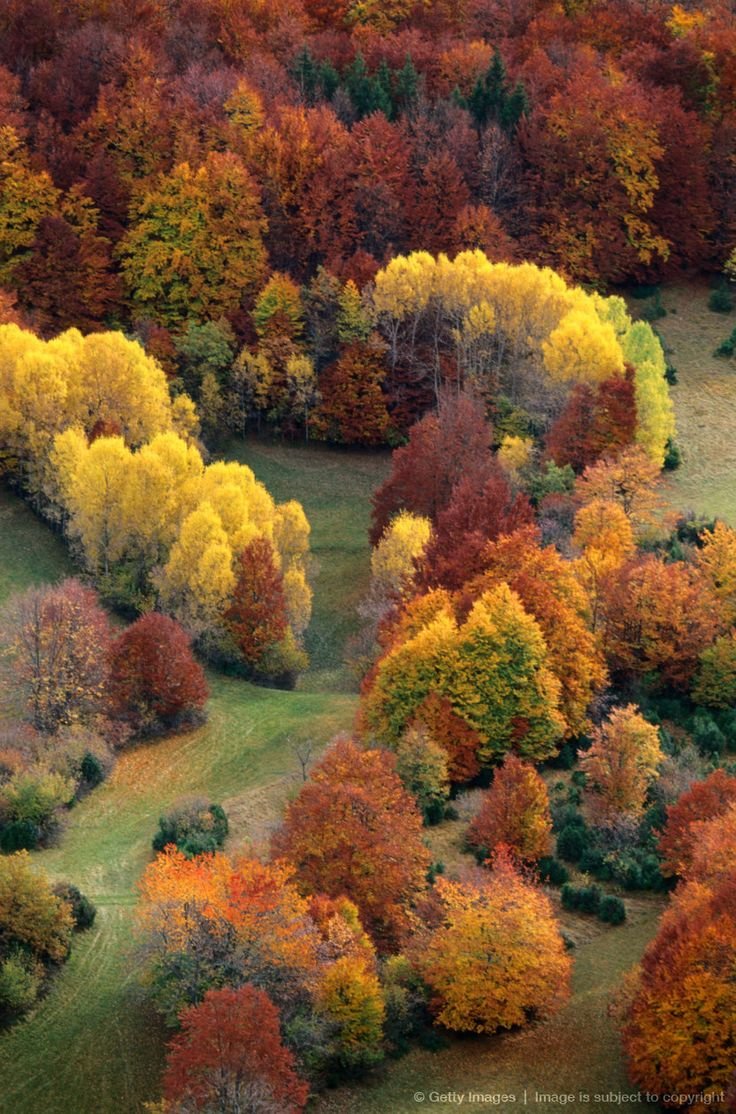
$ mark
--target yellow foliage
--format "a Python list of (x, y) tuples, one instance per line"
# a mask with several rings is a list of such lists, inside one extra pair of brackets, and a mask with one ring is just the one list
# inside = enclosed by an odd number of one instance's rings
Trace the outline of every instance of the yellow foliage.
[(506, 471), (512, 474), (517, 473), (530, 462), (533, 445), (532, 439), (510, 434), (506, 434), (503, 439), (497, 453), (498, 461)]
[(371, 554), (371, 571), (375, 587), (383, 593), (400, 596), (409, 588), (413, 580), (415, 571), (415, 560), (424, 553), (431, 535), (431, 520), (403, 510), (390, 523)]

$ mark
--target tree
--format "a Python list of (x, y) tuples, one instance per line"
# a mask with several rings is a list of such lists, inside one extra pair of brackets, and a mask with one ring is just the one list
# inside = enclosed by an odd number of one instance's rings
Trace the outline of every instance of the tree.
[(636, 429), (636, 408), (633, 370), (628, 368), (625, 376), (616, 376), (605, 380), (596, 387), (583, 383), (574, 388), (563, 411), (549, 430), (545, 439), (545, 453), (559, 466), (570, 464), (578, 474), (605, 455), (611, 456), (634, 440)]
[(300, 289), (287, 274), (273, 273), (257, 297), (253, 311), (253, 320), (256, 332), (260, 338), (279, 335), (285, 336), (296, 343), (300, 340), (304, 327), (304, 308), (302, 302)]
[(371, 554), (371, 593), (376, 595), (381, 601), (398, 601), (412, 589), (416, 573), (416, 565), (425, 551), (431, 535), (431, 524), (428, 519), (402, 510), (389, 523)]
[(55, 895), (45, 874), (32, 868), (29, 853), (22, 851), (15, 854), (0, 856), (0, 956), (6, 955), (15, 946), (26, 948), (41, 959), (60, 963), (68, 955), (73, 927), (72, 909), (68, 904)]
[(267, 651), (284, 637), (288, 628), (283, 578), (276, 565), (273, 548), (265, 538), (256, 538), (246, 546), (238, 558), (237, 575), (231, 603), (224, 615), (225, 622), (234, 639), (245, 662), (256, 669)]
[(287, 808), (284, 823), (272, 840), (272, 853), (292, 863), (303, 891), (337, 897), (344, 894), (357, 904), (363, 924), (382, 948), (391, 948), (404, 939), (412, 923), (411, 905), (424, 889), (429, 857), (421, 839), (422, 821), (416, 805), (404, 788), (396, 771), (396, 759), (388, 751), (362, 750), (348, 739), (338, 740), (310, 773), (310, 778)]
[(338, 957), (325, 971), (316, 996), (317, 1009), (326, 1016), (331, 1027), (337, 1029), (332, 1039), (332, 1067), (351, 1077), (356, 1073), (380, 1062), (384, 1055), (382, 1044), (385, 1009), (381, 987), (373, 966), (360, 956), (345, 956)]
[(533, 521), (533, 510), (526, 495), (520, 493), (515, 495), (499, 464), (489, 462), (487, 478), (480, 485), (477, 476), (467, 476), (461, 479), (452, 490), (449, 504), (439, 512), (435, 529), (423, 557), (420, 572), (420, 583), (426, 587), (439, 586), (456, 589), (484, 569), (486, 545), (505, 534), (510, 534)]
[(432, 992), (432, 1006), (438, 1022), (453, 1031), (491, 1033), (529, 1023), (530, 1018), (547, 1018), (563, 1005), (569, 994), (571, 964), (548, 899), (518, 873), (503, 850), (497, 854), (489, 877), (458, 883), (438, 878), (435, 885), (439, 906), (437, 927), (421, 930), (412, 946), (411, 957)]
[(658, 850), (662, 860), (662, 872), (666, 875), (683, 875), (689, 870), (698, 836), (697, 824), (723, 816), (731, 804), (736, 803), (736, 777), (728, 775), (723, 769), (716, 769), (705, 780), (697, 781), (672, 804), (667, 807), (667, 820), (659, 840)]
[(189, 719), (201, 711), (208, 697), (208, 690), (203, 670), (193, 656), (189, 637), (177, 622), (163, 614), (149, 613), (139, 619), (116, 638), (110, 650), (110, 669), (109, 694), (113, 715), (130, 723), (136, 733), (145, 733)]
[(386, 398), (382, 386), (387, 372), (379, 350), (366, 341), (354, 341), (342, 350), (337, 360), (326, 368), (320, 379), (321, 403), (314, 419), (314, 434), (319, 438), (346, 444), (375, 445), (385, 444), (391, 427)]
[(59, 204), (60, 194), (46, 170), (38, 172), (32, 169), (29, 155), (14, 128), (6, 124), (0, 124), (0, 244), (0, 285), (11, 287), (15, 267), (28, 258), (38, 225), (42, 218), (53, 214)]
[(631, 522), (633, 528), (640, 534), (650, 528), (656, 521), (656, 514), (660, 505), (656, 484), (661, 468), (637, 446), (630, 446), (614, 457), (606, 457), (587, 467), (576, 483), (575, 492), (576, 501), (582, 506), (597, 498), (618, 503), (622, 508)]
[(718, 610), (704, 577), (697, 567), (680, 562), (667, 562), (650, 554), (629, 561), (606, 577), (603, 586), (603, 643), (607, 659), (613, 673), (623, 677), (650, 677), (660, 683), (683, 689), (689, 686), (698, 668), (701, 653), (712, 643), (719, 632)]
[(77, 229), (63, 216), (46, 216), (39, 221), (29, 255), (14, 271), (14, 278), (21, 301), (44, 336), (53, 336), (67, 328), (76, 327), (87, 332), (98, 330), (119, 306), (122, 291), (119, 279), (112, 273), (109, 243), (92, 229)]
[(437, 412), (424, 417), (411, 428), (407, 444), (393, 452), (391, 474), (373, 496), (371, 543), (377, 544), (387, 524), (397, 511), (406, 510), (435, 521), (439, 512), (448, 504), (455, 484), (467, 475), (488, 464), (492, 434), (481, 403), (465, 394), (458, 396), (447, 394), (441, 398)]
[(477, 598), (485, 591), (501, 582), (506, 583), (517, 593), (524, 607), (539, 623), (547, 646), (549, 667), (560, 683), (560, 709), (566, 720), (566, 735), (571, 738), (584, 733), (589, 729), (588, 711), (594, 698), (606, 681), (606, 673), (602, 654), (590, 627), (591, 617), (588, 602), (577, 581), (573, 565), (564, 559), (553, 545), (540, 546), (538, 531), (533, 527), (526, 527), (488, 544), (483, 555), (484, 574), (463, 587), (463, 601)]
[(135, 203), (131, 223), (119, 247), (124, 278), (136, 316), (151, 316), (161, 324), (176, 327), (189, 318), (217, 318), (237, 310), (246, 294), (257, 291), (265, 268), (265, 251), (262, 240), (265, 224), (261, 211), (259, 193), (247, 169), (235, 154), (211, 151), (197, 170), (184, 162), (160, 177)]
[(592, 747), (580, 755), (580, 768), (587, 776), (586, 797), (594, 814), (603, 820), (615, 820), (625, 816), (637, 818), (643, 814), (648, 790), (655, 779), (664, 757), (657, 728), (646, 721), (634, 704), (613, 709), (606, 723), (594, 730)]
[(519, 598), (504, 582), (483, 593), (473, 604), (468, 617), (460, 626), (445, 604), (393, 644), (379, 661), (364, 697), (363, 715), (368, 726), (385, 743), (394, 744), (412, 719), (420, 715), (421, 704), (432, 692), (449, 699), (455, 712), (479, 735), (478, 760), (485, 765), (513, 750), (523, 757), (540, 760), (553, 754), (566, 726), (559, 710), (560, 686), (548, 666), (548, 651), (538, 622), (524, 609)]
[(62, 726), (88, 721), (102, 711), (107, 693), (107, 664), (111, 633), (107, 615), (100, 606), (95, 592), (70, 578), (54, 588), (31, 588), (11, 604), (6, 630), (6, 639), (14, 655), (14, 665), (33, 725), (39, 730), (54, 733)]
[(704, 530), (700, 539), (700, 547), (696, 554), (696, 562), (703, 572), (717, 599), (725, 622), (730, 623), (736, 622), (736, 532), (718, 519), (712, 529)]
[(426, 822), (441, 820), (449, 791), (448, 761), (445, 749), (431, 737), (426, 728), (409, 726), (396, 747), (396, 769), (406, 789), (415, 798)]
[(514, 754), (509, 754), (497, 769), (490, 789), (484, 794), (480, 809), (466, 832), (466, 841), (474, 848), (482, 849), (490, 857), (500, 845), (504, 845), (523, 862), (532, 863), (549, 854), (552, 846), (551, 834), (552, 826), (547, 789), (542, 779), (532, 766), (522, 762)]
[(169, 1045), (164, 1083), (166, 1099), (188, 1110), (280, 1111), (284, 1114), (296, 1114), (304, 1109), (310, 1089), (296, 1074), (293, 1054), (282, 1044), (278, 1011), (263, 991), (249, 984), (236, 989), (209, 990), (201, 1003), (186, 1010), (181, 1017), (182, 1030)]
[(717, 638), (711, 646), (705, 648), (700, 656), (700, 669), (693, 688), (693, 698), (699, 704), (715, 708), (728, 708), (736, 704), (736, 631), (732, 630), (729, 634)]
[(622, 1037), (631, 1076), (636, 1085), (656, 1093), (671, 1095), (673, 1104), (681, 1105), (683, 1099), (716, 1102), (729, 1085), (733, 1074), (733, 1049), (736, 1038), (736, 987), (732, 976), (736, 953), (736, 869), (732, 871), (711, 888), (695, 883), (679, 888), (661, 922), (658, 934), (645, 953), (637, 988), (626, 1019)]
[(410, 725), (427, 731), (430, 739), (442, 747), (447, 759), (447, 771), (451, 782), (468, 782), (481, 771), (478, 757), (480, 746), (480, 735), (465, 720), (454, 711), (451, 701), (435, 692), (431, 692), (418, 706), (415, 717), (411, 720)]

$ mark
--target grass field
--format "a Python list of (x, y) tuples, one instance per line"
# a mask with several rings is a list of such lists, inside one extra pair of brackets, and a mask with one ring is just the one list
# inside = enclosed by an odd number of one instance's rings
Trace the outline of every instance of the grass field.
[(357, 628), (356, 608), (367, 586), (369, 571), (369, 552), (366, 539), (370, 521), (370, 496), (388, 471), (389, 456), (387, 452), (360, 452), (298, 443), (286, 445), (250, 440), (244, 443), (236, 441), (226, 445), (226, 454), (249, 465), (279, 502), (295, 497), (302, 503), (312, 527), (311, 543), (312, 561), (311, 577), (315, 593), (313, 618), (306, 639), (312, 667), (300, 684), (302, 688), (340, 691), (353, 685), (343, 660), (345, 643)]
[(712, 354), (717, 345), (728, 336), (736, 324), (736, 312), (726, 315), (709, 310), (707, 304), (710, 291), (705, 283), (663, 288), (662, 303), (669, 313), (655, 325), (666, 345), (670, 361), (678, 370), (678, 382), (672, 389), (677, 421), (677, 440), (683, 455), (683, 464), (667, 482), (670, 500), (676, 509), (694, 510), (736, 523), (736, 360), (715, 358)]

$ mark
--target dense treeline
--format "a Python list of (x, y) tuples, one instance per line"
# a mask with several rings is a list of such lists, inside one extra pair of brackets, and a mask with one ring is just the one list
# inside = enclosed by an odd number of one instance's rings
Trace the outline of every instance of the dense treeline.
[[(46, 337), (73, 326), (85, 331), (111, 325), (135, 330), (177, 384), (197, 397), (206, 433), (265, 417), (280, 427), (340, 441), (385, 442), (405, 430), (430, 404), (423, 386), (376, 342), (360, 295), (394, 255), (481, 249), (494, 261), (534, 260), (585, 283), (651, 282), (684, 269), (722, 268), (734, 244), (734, 28), (726, 5), (695, 12), (667, 5), (526, 3), (511, 12), (498, 0), (410, 3), (220, 2), (59, 4), (54, 0), (15, 1), (0, 14), (0, 282), (4, 317), (19, 315)], [(449, 357), (442, 374), (457, 375)]]

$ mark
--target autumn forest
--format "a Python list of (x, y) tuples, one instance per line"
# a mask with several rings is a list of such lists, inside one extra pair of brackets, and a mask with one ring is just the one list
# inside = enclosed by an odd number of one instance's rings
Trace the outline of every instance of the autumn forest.
[(0, 0), (0, 1114), (400, 1114), (494, 1107), (511, 1111), (736, 1110), (736, 17), (727, 0)]

